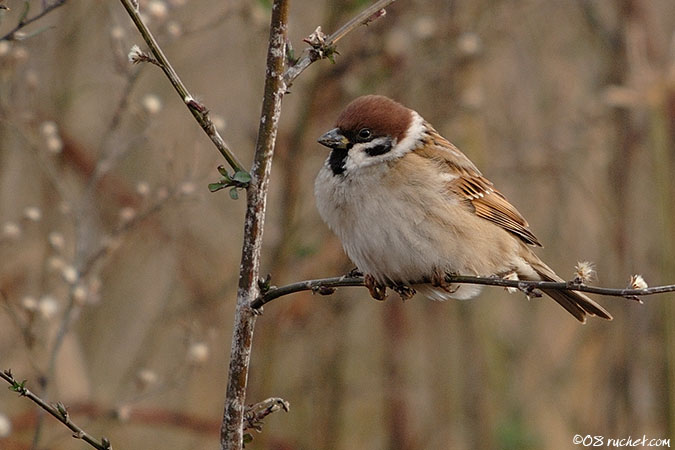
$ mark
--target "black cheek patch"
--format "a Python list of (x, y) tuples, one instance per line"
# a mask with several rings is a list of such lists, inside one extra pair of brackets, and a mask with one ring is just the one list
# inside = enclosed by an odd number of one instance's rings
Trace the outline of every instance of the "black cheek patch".
[(367, 155), (372, 157), (384, 154), (388, 152), (392, 149), (392, 144), (390, 140), (386, 140), (388, 141), (384, 143), (373, 147), (368, 147), (364, 149), (364, 150)]
[(339, 175), (345, 172), (346, 168), (346, 159), (348, 155), (348, 149), (333, 149), (330, 154), (329, 159), (329, 165), (334, 175)]

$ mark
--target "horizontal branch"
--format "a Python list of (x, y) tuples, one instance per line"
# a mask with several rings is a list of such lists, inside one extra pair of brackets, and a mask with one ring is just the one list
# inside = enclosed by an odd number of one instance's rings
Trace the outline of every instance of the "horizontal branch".
[(314, 62), (320, 59), (327, 58), (333, 53), (335, 53), (335, 46), (339, 40), (352, 31), (362, 25), (366, 25), (382, 15), (380, 12), (393, 3), (396, 0), (378, 0), (342, 26), (337, 31), (325, 38), (319, 47), (312, 46), (305, 50), (304, 55), (300, 59), (287, 69), (284, 75), (284, 81), (287, 88), (290, 87), (294, 80), (308, 67)]
[(71, 430), (74, 438), (83, 440), (93, 447), (99, 450), (111, 450), (112, 447), (108, 439), (104, 437), (99, 441), (86, 432), (72, 421), (66, 408), (61, 402), (54, 405), (48, 403), (25, 387), (25, 381), (19, 382), (14, 378), (10, 370), (0, 371), (0, 377), (10, 384), (10, 389), (22, 396), (30, 399), (40, 407), (58, 420)]
[[(505, 279), (496, 277), (448, 276), (444, 277), (448, 283), (487, 285), (514, 288), (527, 292), (537, 289), (576, 291), (633, 299), (639, 301), (638, 297), (669, 292), (675, 292), (675, 285), (658, 286), (641, 289), (624, 288), (620, 289), (591, 286), (581, 283), (571, 282), (530, 281)], [(337, 277), (302, 281), (278, 287), (272, 287), (266, 291), (251, 304), (252, 308), (258, 309), (264, 305), (277, 298), (301, 291), (310, 291), (324, 295), (332, 294), (336, 288), (343, 287), (365, 286), (363, 277), (346, 275)]]

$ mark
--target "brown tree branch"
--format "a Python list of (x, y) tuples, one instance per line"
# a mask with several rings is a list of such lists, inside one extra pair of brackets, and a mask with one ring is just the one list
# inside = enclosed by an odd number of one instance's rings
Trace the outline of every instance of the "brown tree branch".
[[(622, 289), (597, 287), (571, 281), (567, 282), (559, 282), (512, 280), (494, 277), (450, 276), (444, 277), (448, 283), (459, 283), (497, 286), (515, 288), (528, 293), (535, 289), (578, 291), (617, 297), (621, 297), (639, 301), (639, 296), (651, 295), (669, 292), (675, 292), (675, 285), (658, 286), (641, 289), (626, 288)], [(332, 294), (336, 288), (343, 287), (364, 286), (364, 280), (362, 276), (344, 276), (302, 281), (278, 287), (273, 287), (260, 295), (251, 305), (253, 309), (258, 309), (277, 298), (301, 291), (310, 291), (324, 295)]]
[(25, 387), (25, 381), (19, 382), (13, 377), (11, 370), (5, 370), (0, 373), (0, 377), (10, 384), (10, 389), (22, 396), (29, 398), (31, 400), (70, 429), (73, 433), (74, 438), (83, 440), (93, 447), (99, 450), (112, 450), (112, 447), (108, 439), (104, 437), (99, 441), (86, 432), (72, 421), (66, 408), (63, 404), (59, 403), (52, 405), (48, 403)]
[(132, 0), (120, 0), (150, 49), (156, 60), (157, 65), (162, 69), (174, 88), (199, 124), (231, 167), (236, 172), (244, 172), (243, 165), (222, 138), (209, 116), (209, 109), (198, 101), (192, 96), (175, 71), (147, 26), (143, 21), (139, 13), (133, 4)]
[[(67, 0), (56, 0), (50, 5), (45, 4), (44, 8), (37, 14), (30, 18), (25, 17), (29, 11), (26, 9), (23, 17), (21, 18), (15, 27), (5, 34), (4, 36), (0, 37), (0, 41), (7, 40), (15, 40), (19, 38), (16, 35), (18, 31), (19, 31), (26, 26), (40, 19), (48, 14), (54, 10), (64, 5)], [(25, 3), (25, 8), (28, 8), (28, 2)]]
[(362, 25), (366, 25), (370, 23), (374, 20), (382, 16), (385, 8), (392, 4), (396, 0), (378, 0), (349, 21), (328, 37), (322, 38), (321, 42), (317, 42), (313, 44), (303, 52), (303, 56), (284, 72), (284, 78), (287, 88), (291, 86), (294, 80), (315, 61), (330, 57), (335, 51), (335, 46), (339, 40), (352, 31)]
[(282, 101), (286, 88), (283, 78), (285, 59), (285, 48), (289, 5), (287, 0), (274, 0), (270, 28), (264, 96), (253, 165), (251, 171), (251, 180), (247, 189), (247, 204), (237, 300), (234, 322), (226, 396), (221, 431), (221, 450), (240, 450), (243, 445), (243, 427), (247, 381), (255, 319), (256, 315), (250, 304), (259, 294), (258, 279), (269, 178), (277, 133)]

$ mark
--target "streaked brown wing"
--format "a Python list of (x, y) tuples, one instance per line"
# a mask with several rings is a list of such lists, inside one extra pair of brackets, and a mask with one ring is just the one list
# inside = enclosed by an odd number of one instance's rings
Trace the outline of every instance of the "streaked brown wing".
[(469, 159), (456, 147), (439, 134), (431, 125), (427, 123), (428, 131), (425, 144), (414, 151), (420, 155), (438, 162), (447, 168), (449, 175), (458, 176), (449, 182), (449, 189), (472, 206), (476, 215), (492, 222), (512, 233), (528, 244), (536, 246), (543, 246), (529, 229), (529, 225), (524, 218), (493, 185), (490, 181), (486, 179)]
[(450, 189), (458, 195), (468, 201), (473, 207), (476, 215), (494, 223), (517, 236), (525, 242), (532, 245), (541, 246), (539, 241), (529, 229), (529, 225), (523, 217), (508, 201), (501, 193), (494, 188), (491, 182), (480, 175), (464, 172), (461, 176), (450, 182)]

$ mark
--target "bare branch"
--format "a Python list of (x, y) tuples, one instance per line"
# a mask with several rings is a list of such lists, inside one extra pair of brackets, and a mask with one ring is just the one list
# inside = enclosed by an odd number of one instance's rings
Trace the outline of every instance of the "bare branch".
[(120, 0), (150, 49), (156, 60), (179, 95), (201, 127), (208, 136), (231, 167), (236, 172), (245, 172), (243, 165), (222, 138), (209, 116), (209, 109), (204, 105), (197, 101), (189, 92), (173, 68), (147, 26), (143, 21), (139, 13), (131, 0)]
[[(22, 17), (14, 28), (4, 35), (5, 36), (0, 37), (0, 41), (7, 40), (14, 40), (19, 38), (16, 35), (18, 31), (19, 31), (26, 26), (40, 19), (48, 14), (54, 10), (64, 5), (67, 0), (55, 0), (54, 3), (47, 5), (43, 3), (45, 5), (43, 9), (39, 13), (34, 16), (30, 18)], [(28, 1), (24, 4), (28, 7)], [(26, 15), (28, 12), (26, 9)]]
[(11, 370), (5, 370), (0, 373), (0, 377), (10, 384), (10, 389), (22, 396), (27, 397), (70, 429), (73, 433), (74, 438), (83, 440), (93, 447), (100, 450), (112, 450), (112, 447), (108, 439), (104, 437), (99, 441), (86, 432), (72, 421), (65, 406), (60, 402), (55, 405), (51, 405), (43, 400), (38, 396), (25, 387), (26, 381), (18, 382), (13, 376)]
[(374, 20), (382, 16), (385, 8), (392, 4), (396, 0), (378, 0), (345, 24), (327, 38), (323, 39), (320, 46), (313, 45), (304, 51), (304, 55), (294, 64), (285, 71), (284, 78), (287, 88), (291, 86), (295, 79), (308, 67), (314, 62), (320, 59), (326, 58), (335, 52), (335, 47), (338, 41), (346, 35), (360, 26), (369, 24)]
[(259, 270), (268, 187), (281, 109), (281, 103), (286, 89), (283, 77), (286, 53), (285, 49), (289, 3), (287, 0), (275, 0), (273, 4), (267, 58), (267, 64), (263, 103), (250, 182), (247, 189), (247, 206), (237, 300), (235, 312), (226, 397), (221, 430), (221, 449), (240, 450), (243, 445), (243, 426), (246, 390), (255, 320), (255, 315), (250, 306), (251, 302), (257, 298), (259, 291), (258, 286)]
[[(513, 280), (494, 277), (446, 276), (445, 278), (448, 283), (456, 283), (486, 285), (516, 288), (523, 291), (530, 291), (534, 289), (577, 291), (625, 298), (638, 301), (640, 296), (652, 295), (669, 292), (675, 292), (675, 285), (668, 285), (639, 289), (626, 288), (622, 289), (597, 287), (573, 282), (558, 282)], [(324, 295), (331, 294), (339, 287), (365, 286), (363, 276), (345, 276), (311, 280), (302, 281), (279, 287), (273, 287), (263, 293), (252, 303), (251, 307), (257, 309), (277, 298), (294, 293), (304, 291), (310, 291)]]

